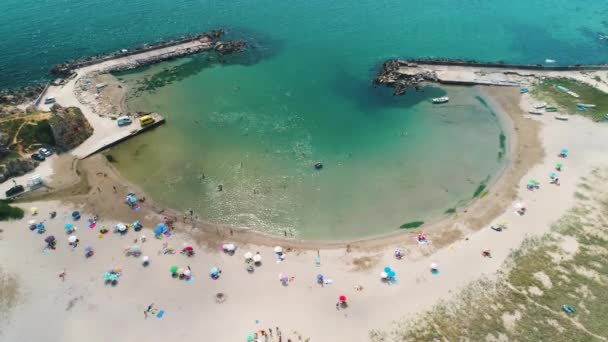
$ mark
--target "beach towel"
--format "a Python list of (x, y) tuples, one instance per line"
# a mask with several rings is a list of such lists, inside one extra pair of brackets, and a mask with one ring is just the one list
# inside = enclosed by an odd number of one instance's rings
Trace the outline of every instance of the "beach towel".
[(158, 318), (162, 318), (164, 315), (164, 310), (160, 310), (156, 316)]

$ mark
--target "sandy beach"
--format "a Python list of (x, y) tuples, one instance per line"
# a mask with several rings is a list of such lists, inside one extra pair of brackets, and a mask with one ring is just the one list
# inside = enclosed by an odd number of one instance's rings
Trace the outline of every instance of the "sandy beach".
[[(178, 338), (245, 341), (247, 334), (272, 328), (274, 333), (267, 341), (279, 341), (276, 326), (281, 330), (281, 341), (368, 341), (370, 330), (388, 328), (392, 322), (430, 308), (440, 299), (446, 299), (471, 281), (498, 273), (512, 250), (518, 248), (526, 237), (542, 235), (575, 201), (576, 183), (596, 168), (608, 165), (608, 127), (574, 115), (565, 123), (547, 115), (531, 117), (525, 113), (535, 101), (511, 88), (483, 88), (493, 105), (502, 112), (505, 127), (510, 127), (510, 163), (489, 190), (489, 194), (455, 215), (424, 226), (422, 230), (431, 240), (431, 244), (418, 244), (414, 238), (417, 231), (404, 231), (388, 235), (346, 242), (302, 241), (268, 236), (245, 230), (182, 220), (181, 214), (158, 206), (148, 197), (137, 212), (125, 205), (125, 196), (131, 191), (143, 196), (139, 189), (125, 181), (103, 157), (95, 156), (78, 162), (78, 155), (115, 129), (115, 122), (94, 113), (90, 106), (81, 104), (73, 92), (76, 79), (52, 92), (62, 105), (80, 106), (95, 129), (94, 135), (72, 153), (55, 158), (49, 189), (33, 195), (24, 203), (18, 203), (28, 214), (23, 219), (2, 224), (0, 255), (3, 276), (16, 279), (16, 303), (3, 309), (7, 313), (0, 324), (0, 341), (75, 341), (84, 338), (91, 341), (158, 341)], [(151, 230), (164, 216), (177, 216), (179, 222), (171, 238), (155, 239)], [(139, 219), (145, 227), (141, 232), (130, 231), (124, 235), (110, 233), (98, 238), (99, 226), (111, 227), (120, 222), (130, 223)], [(137, 242), (151, 263), (145, 268), (139, 258), (125, 255), (123, 250), (144, 234), (147, 242)], [(160, 254), (164, 241), (179, 250), (185, 244), (194, 246), (196, 256)], [(260, 251), (262, 262), (252, 274), (246, 271), (243, 253)], [(193, 278), (190, 282), (172, 278), (169, 270), (172, 266), (191, 267)], [(122, 273), (116, 286), (105, 285), (101, 275), (115, 267), (121, 267)], [(65, 223), (74, 223), (80, 243), (74, 250), (68, 245)], [(560, 160), (565, 166), (559, 175), (561, 186), (549, 184), (549, 174)], [(396, 284), (389, 285), (381, 281), (380, 274), (387, 265), (396, 272)], [(33, 219), (45, 223), (47, 233), (40, 235), (28, 229), (28, 221)], [(44, 237), (50, 234), (58, 238), (57, 250), (44, 252)], [(143, 315), (150, 303), (165, 312), (163, 318)], [(239, 247), (233, 256), (219, 250), (223, 243), (234, 243)], [(279, 263), (273, 250), (277, 244), (286, 249), (286, 259)], [(499, 232), (489, 229), (489, 224), (507, 220), (508, 229)], [(101, 218), (94, 230), (83, 223), (95, 214)], [(514, 205), (525, 201), (528, 210), (524, 216), (517, 215)], [(525, 186), (529, 179), (539, 180), (541, 189), (530, 191)], [(218, 267), (223, 271), (218, 280), (210, 279), (211, 267)], [(336, 303), (341, 295), (346, 295), (348, 307), (336, 309)], [(83, 212), (81, 220), (73, 222), (70, 214), (74, 209)], [(83, 246), (94, 247), (95, 255), (85, 259)], [(315, 279), (321, 274), (332, 283), (321, 287)], [(568, 148), (571, 154), (562, 161), (557, 155), (562, 148)], [(397, 247), (404, 251), (405, 257), (398, 261), (392, 254)], [(430, 263), (439, 264), (439, 275), (430, 274)], [(491, 248), (493, 258), (483, 258), (480, 251)], [(283, 285), (279, 280), (279, 273), (294, 279)], [(29, 207), (38, 207), (37, 216), (30, 215)], [(64, 268), (67, 276), (63, 280), (57, 276)], [(58, 213), (55, 219), (48, 218), (52, 210)], [(222, 293), (223, 301), (217, 302), (217, 293)], [(30, 329), (35, 321), (39, 329)]]

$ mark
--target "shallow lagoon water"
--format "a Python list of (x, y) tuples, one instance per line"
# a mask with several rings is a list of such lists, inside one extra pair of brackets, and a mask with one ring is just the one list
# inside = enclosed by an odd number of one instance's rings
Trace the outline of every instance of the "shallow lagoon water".
[[(427, 221), (471, 200), (477, 187), (497, 172), (505, 160), (499, 159), (501, 129), (494, 113), (479, 97), (475, 88), (430, 86), (402, 97), (392, 97), (390, 89), (372, 87), (368, 79), (347, 79), (346, 89), (336, 85), (331, 73), (311, 73), (304, 79), (285, 71), (279, 80), (273, 74), (281, 58), (251, 66), (233, 65), (209, 66), (185, 78), (178, 75), (193, 69), (193, 64), (208, 62), (202, 57), (157, 65), (138, 72), (117, 76), (131, 88), (132, 95), (127, 102), (130, 110), (155, 111), (167, 114), (168, 124), (111, 150), (120, 171), (162, 204), (185, 210), (191, 208), (206, 221), (252, 227), (274, 233), (289, 232), (304, 238), (331, 239), (353, 238), (394, 231), (403, 223), (416, 220)], [(452, 98), (448, 105), (432, 105), (429, 99), (447, 93)], [(320, 171), (312, 167), (318, 160), (324, 165)]]

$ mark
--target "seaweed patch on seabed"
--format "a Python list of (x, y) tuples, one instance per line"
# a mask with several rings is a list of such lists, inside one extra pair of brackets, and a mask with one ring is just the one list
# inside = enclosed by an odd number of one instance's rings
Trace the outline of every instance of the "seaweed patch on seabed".
[(499, 146), (498, 159), (499, 161), (503, 159), (505, 155), (506, 151), (506, 135), (501, 131), (499, 135)]
[[(602, 261), (608, 253), (608, 194), (606, 184), (608, 172), (603, 169), (599, 174), (595, 174), (579, 186), (579, 190), (593, 200), (579, 203), (552, 226), (550, 232), (543, 237), (525, 240), (521, 246), (512, 252), (495, 279), (485, 278), (472, 282), (451, 299), (440, 302), (430, 310), (414, 317), (398, 321), (388, 330), (374, 330), (369, 333), (372, 342), (408, 341), (607, 341), (608, 327), (606, 323), (608, 292), (606, 281), (608, 274), (608, 265)], [(595, 188), (587, 184), (604, 184)]]

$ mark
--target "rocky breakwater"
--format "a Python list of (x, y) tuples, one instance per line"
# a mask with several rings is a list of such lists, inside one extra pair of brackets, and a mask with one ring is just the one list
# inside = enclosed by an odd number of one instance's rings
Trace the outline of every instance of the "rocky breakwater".
[(200, 34), (187, 36), (176, 39), (169, 40), (154, 44), (147, 44), (143, 46), (128, 50), (124, 49), (118, 52), (95, 56), (68, 62), (54, 66), (51, 70), (51, 74), (61, 77), (66, 77), (73, 76), (75, 70), (89, 66), (115, 60), (122, 60), (122, 62), (110, 63), (105, 67), (99, 70), (98, 73), (107, 73), (128, 70), (176, 58), (199, 53), (205, 51), (213, 51), (221, 55), (225, 55), (242, 51), (246, 46), (245, 41), (221, 41), (218, 40), (226, 33), (222, 29)]
[(383, 85), (394, 88), (393, 95), (397, 96), (405, 94), (408, 88), (418, 89), (418, 85), (423, 82), (438, 82), (439, 80), (435, 72), (430, 70), (419, 67), (417, 64), (404, 60), (387, 60), (382, 65), (382, 67), (374, 80), (374, 85)]

